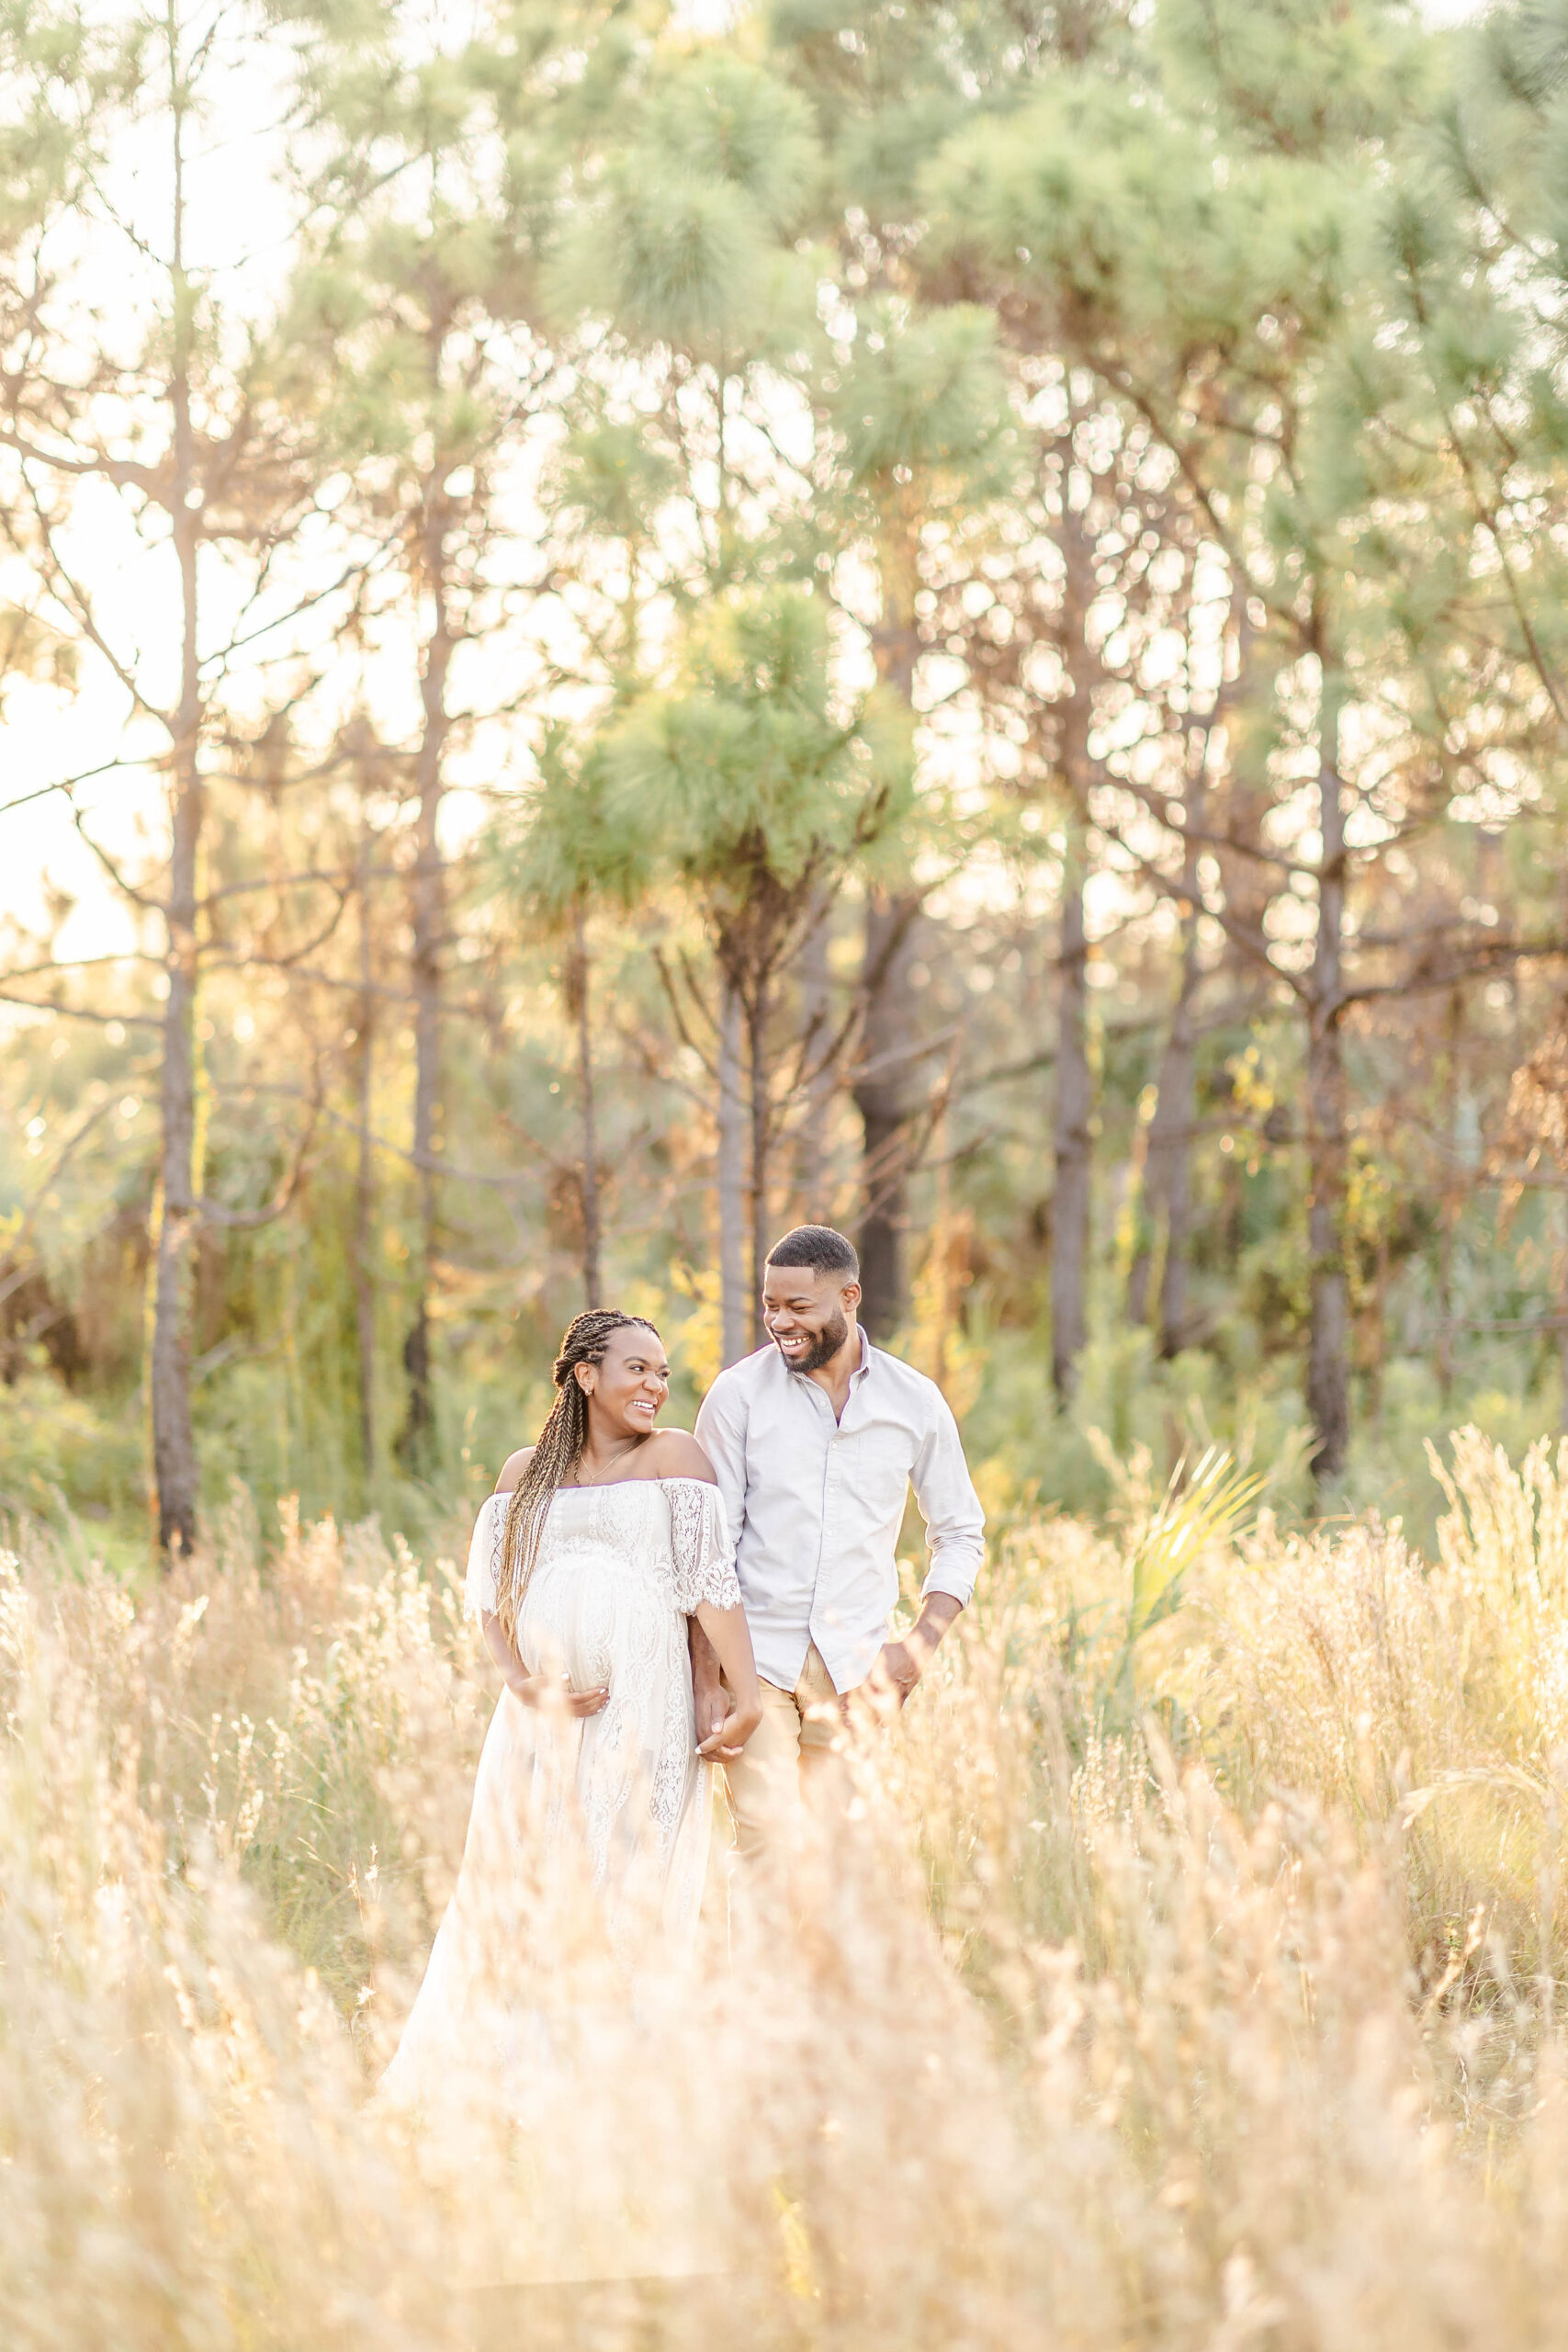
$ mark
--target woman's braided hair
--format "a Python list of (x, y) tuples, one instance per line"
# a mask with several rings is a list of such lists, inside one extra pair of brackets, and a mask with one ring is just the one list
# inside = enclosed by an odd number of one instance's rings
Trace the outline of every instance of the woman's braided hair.
[(592, 1309), (576, 1317), (565, 1333), (552, 1373), (558, 1394), (524, 1474), (511, 1496), (504, 1526), (496, 1611), (509, 1640), (515, 1644), (517, 1623), (539, 1550), (550, 1502), (555, 1491), (571, 1476), (582, 1453), (588, 1432), (588, 1397), (576, 1376), (576, 1365), (602, 1363), (614, 1331), (635, 1325), (659, 1335), (651, 1321), (614, 1309)]

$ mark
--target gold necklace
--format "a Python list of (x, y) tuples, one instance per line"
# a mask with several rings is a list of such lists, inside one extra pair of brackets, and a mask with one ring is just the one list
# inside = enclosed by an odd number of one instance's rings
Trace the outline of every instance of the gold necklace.
[[(623, 1452), (612, 1457), (609, 1466), (612, 1470), (618, 1462), (630, 1453), (637, 1450), (643, 1441), (639, 1439), (631, 1439)], [(574, 1484), (580, 1487), (593, 1487), (604, 1482), (603, 1475), (597, 1475), (585, 1480), (579, 1476), (574, 1480)]]

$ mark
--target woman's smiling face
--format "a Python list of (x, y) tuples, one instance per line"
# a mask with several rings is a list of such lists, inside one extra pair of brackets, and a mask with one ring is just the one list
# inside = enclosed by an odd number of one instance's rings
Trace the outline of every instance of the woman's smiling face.
[(618, 1328), (610, 1336), (603, 1362), (596, 1365), (578, 1365), (575, 1374), (590, 1398), (590, 1416), (597, 1424), (597, 1434), (610, 1441), (646, 1435), (651, 1430), (669, 1394), (670, 1370), (666, 1353), (655, 1332), (643, 1325)]

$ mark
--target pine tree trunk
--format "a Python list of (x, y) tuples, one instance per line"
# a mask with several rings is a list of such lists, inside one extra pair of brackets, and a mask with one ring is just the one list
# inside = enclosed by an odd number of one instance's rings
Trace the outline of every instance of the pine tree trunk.
[(830, 1223), (826, 1196), (829, 1176), (825, 1135), (833, 1096), (835, 1074), (822, 1060), (828, 1045), (831, 1001), (828, 949), (830, 933), (829, 911), (826, 907), (804, 941), (799, 960), (802, 1029), (806, 1043), (807, 1074), (805, 1103), (798, 1126), (795, 1159), (795, 1188), (802, 1222)]
[[(1158, 1080), (1158, 1096), (1149, 1137), (1149, 1191), (1151, 1206), (1163, 1222), (1164, 1238), (1159, 1305), (1159, 1354), (1168, 1361), (1186, 1344), (1191, 1205), (1191, 1151), (1196, 1115), (1195, 1048), (1195, 1005), (1200, 980), (1198, 851), (1195, 840), (1188, 841), (1184, 860), (1180, 979)], [(1187, 795), (1189, 830), (1196, 831), (1203, 823), (1204, 797), (1201, 781)]]
[(1161, 1180), (1166, 1239), (1160, 1294), (1159, 1354), (1168, 1361), (1180, 1353), (1188, 1340), (1188, 1280), (1191, 1231), (1191, 1141), (1196, 1117), (1195, 1064), (1191, 1040), (1190, 1002), (1178, 1007), (1180, 1035), (1174, 1028), (1166, 1057), (1168, 1093), (1161, 1096), (1170, 1107), (1168, 1128), (1159, 1146), (1165, 1159)]
[(722, 1357), (726, 1366), (745, 1355), (750, 1321), (746, 1280), (746, 1228), (744, 1173), (744, 1105), (742, 1096), (743, 1009), (739, 990), (728, 972), (721, 975), (717, 1056), (717, 1177)]
[(1061, 650), (1070, 692), (1061, 707), (1060, 760), (1068, 805), (1065, 831), (1056, 994), (1053, 1191), (1050, 1272), (1052, 1384), (1059, 1404), (1071, 1399), (1087, 1336), (1087, 1294), (1091, 1224), (1092, 1081), (1089, 1057), (1086, 912), (1087, 830), (1085, 812), (1092, 779), (1089, 739), (1097, 662), (1086, 633), (1094, 591), (1092, 553), (1081, 521), (1064, 503), (1061, 543), (1065, 567)]
[(172, 854), (166, 921), (166, 993), (160, 1084), (161, 1139), (150, 1373), (153, 1463), (160, 1549), (164, 1555), (195, 1547), (197, 1472), (189, 1388), (189, 1258), (196, 1229), (197, 1084), (195, 1016), (197, 976), (195, 903), (201, 816), (201, 789), (196, 768), (194, 726), (175, 748)]
[(591, 967), (585, 910), (580, 899), (573, 906), (573, 929), (567, 970), (567, 1006), (577, 1033), (581, 1147), (582, 1285), (586, 1307), (596, 1308), (601, 1305), (601, 1208), (596, 1134), (596, 1110), (592, 1042)]
[(415, 860), (411, 881), (411, 985), (414, 1006), (415, 1054), (412, 1152), (418, 1187), (413, 1274), (416, 1288), (413, 1317), (402, 1349), (407, 1383), (405, 1420), (398, 1447), (405, 1466), (417, 1476), (431, 1470), (435, 1424), (432, 1386), (430, 1303), (438, 1244), (438, 1148), (443, 1075), (442, 956), (446, 926), (446, 874), (439, 839), (439, 820), (445, 783), (444, 762), (449, 729), (446, 690), (455, 643), (449, 607), (446, 560), (447, 503), (441, 487), (446, 469), (438, 466), (427, 478), (419, 556), (423, 589), (434, 611), (421, 676), (423, 729), (414, 767), (418, 804)]
[(360, 1447), (366, 1506), (369, 1505), (376, 1476), (374, 1228), (375, 1216), (375, 1173), (372, 1133), (375, 1017), (373, 933), (370, 880), (373, 846), (370, 827), (362, 825), (359, 886), (360, 997), (356, 1037), (357, 1113), (355, 1203), (352, 1272), (355, 1307)]
[(1129, 1266), (1126, 1298), (1126, 1319), (1132, 1329), (1141, 1329), (1147, 1323), (1149, 1313), (1149, 1288), (1155, 1263), (1154, 1227), (1159, 1206), (1149, 1177), (1146, 1148), (1141, 1175), (1134, 1165), (1134, 1173), (1141, 1193), (1140, 1230)]
[[(889, 895), (872, 889), (866, 905), (862, 985), (863, 1006), (860, 1069), (852, 1091), (862, 1123), (862, 1186), (864, 1206), (858, 1241), (863, 1297), (861, 1315), (873, 1340), (889, 1339), (908, 1317), (910, 1304), (907, 1246), (908, 1205), (907, 1127), (913, 1109), (916, 1027), (908, 975), (913, 929), (922, 899), (914, 891)], [(919, 582), (920, 514), (914, 486), (885, 513), (878, 550), (882, 607), (871, 639), (878, 679), (915, 719), (914, 687), (921, 649), (916, 605)]]
[(1341, 692), (1337, 678), (1325, 670), (1320, 723), (1320, 820), (1323, 849), (1309, 1012), (1307, 1103), (1309, 1165), (1308, 1240), (1310, 1272), (1310, 1328), (1305, 1404), (1317, 1440), (1310, 1466), (1320, 1485), (1339, 1477), (1346, 1465), (1349, 1435), (1348, 1293), (1344, 1245), (1347, 1133), (1341, 1012), (1345, 871), (1345, 816), (1337, 763)]
[(1447, 1413), (1451, 1400), (1455, 1365), (1452, 1323), (1453, 1288), (1453, 1214), (1451, 1203), (1444, 1202), (1438, 1241), (1437, 1290), (1439, 1321), (1436, 1356), (1436, 1368), (1438, 1399), (1442, 1410)]
[[(1158, 1317), (1158, 1353), (1168, 1362), (1188, 1343), (1188, 1288), (1191, 1225), (1191, 1164), (1196, 1128), (1196, 1002), (1202, 976), (1200, 961), (1200, 835), (1208, 824), (1210, 801), (1207, 764), (1215, 729), (1231, 727), (1250, 686), (1256, 633), (1247, 615), (1245, 597), (1238, 596), (1232, 622), (1235, 650), (1235, 674), (1222, 684), (1197, 742), (1183, 797), (1184, 846), (1179, 989), (1157, 1081), (1157, 1102), (1149, 1138), (1148, 1191), (1151, 1216), (1163, 1227)], [(1239, 874), (1225, 872), (1226, 897), (1234, 907), (1244, 891), (1246, 917), (1262, 932), (1267, 899), (1253, 906), (1257, 874), (1242, 861)], [(1236, 792), (1233, 741), (1229, 830), (1246, 839), (1256, 831)]]
[(188, 334), (183, 268), (183, 110), (175, 116), (174, 264), (176, 327), (171, 390), (174, 425), (170, 513), (181, 588), (181, 690), (171, 759), (171, 846), (164, 967), (166, 980), (160, 1080), (161, 1138), (149, 1381), (159, 1545), (164, 1555), (194, 1548), (198, 1486), (189, 1384), (189, 1261), (199, 1213), (196, 1006), (198, 981), (197, 896), (203, 799), (198, 754), (201, 706), (199, 664), (197, 485)]
[(1087, 1272), (1089, 1254), (1092, 1087), (1088, 1051), (1087, 956), (1084, 828), (1076, 814), (1068, 818), (1063, 871), (1058, 963), (1054, 1138), (1055, 1177), (1052, 1211), (1050, 1274), (1052, 1382), (1058, 1402), (1066, 1403), (1076, 1389), (1079, 1359), (1087, 1340)]
[[(1437, 1289), (1439, 1324), (1435, 1354), (1439, 1402), (1445, 1413), (1450, 1404), (1455, 1367), (1452, 1318), (1454, 1303), (1453, 1289), (1454, 1233), (1460, 1209), (1450, 1177), (1442, 1200), (1438, 1255)], [(1464, 1012), (1463, 992), (1455, 988), (1449, 997), (1445, 1024), (1445, 1067), (1452, 1167), (1460, 1164), (1461, 1046)]]
[(749, 1307), (749, 1346), (754, 1349), (761, 1343), (761, 1288), (768, 1250), (776, 1237), (770, 1222), (769, 1186), (772, 1135), (772, 1105), (766, 1056), (766, 1038), (769, 1007), (766, 992), (759, 989), (748, 1012), (747, 1027), (750, 1127), (750, 1276)]
[(891, 896), (873, 890), (865, 912), (863, 968), (866, 999), (859, 1069), (852, 1091), (863, 1130), (862, 1179), (867, 1202), (858, 1238), (863, 1301), (862, 1315), (872, 1339), (889, 1338), (908, 1317), (909, 1296), (907, 1259), (908, 1180), (905, 1144), (911, 1106), (911, 1078), (916, 1056), (912, 998), (908, 981), (914, 924), (921, 901), (916, 894)]
[(406, 1411), (399, 1449), (406, 1466), (417, 1475), (429, 1470), (434, 1419), (431, 1385), (430, 1295), (437, 1247), (438, 1211), (435, 1159), (442, 1070), (441, 945), (445, 878), (435, 836), (441, 793), (438, 753), (427, 763), (422, 747), (421, 768), (436, 772), (434, 782), (422, 782), (415, 865), (411, 893), (413, 941), (411, 977), (414, 1006), (415, 1051), (412, 1153), (417, 1186), (414, 1314), (404, 1341), (403, 1361), (407, 1379)]

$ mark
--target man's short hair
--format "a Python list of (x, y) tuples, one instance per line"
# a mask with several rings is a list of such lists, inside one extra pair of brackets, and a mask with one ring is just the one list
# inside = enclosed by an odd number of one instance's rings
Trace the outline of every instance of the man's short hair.
[(858, 1282), (860, 1272), (859, 1257), (852, 1243), (836, 1229), (819, 1225), (803, 1225), (793, 1229), (773, 1245), (766, 1261), (770, 1266), (806, 1269), (838, 1277), (843, 1283)]

